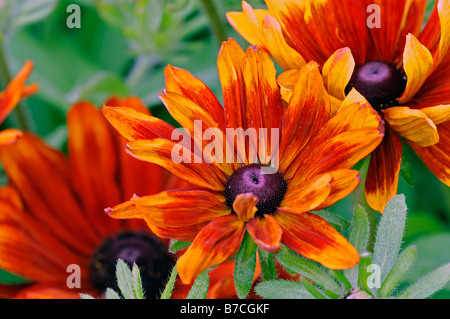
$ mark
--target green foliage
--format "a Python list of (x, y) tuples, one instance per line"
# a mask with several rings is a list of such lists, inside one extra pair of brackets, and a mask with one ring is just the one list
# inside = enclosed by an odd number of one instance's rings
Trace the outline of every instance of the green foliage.
[(248, 233), (246, 231), (244, 238), (242, 242), (236, 259), (234, 275), (234, 281), (236, 289), (237, 296), (242, 299), (246, 298), (249, 293), (253, 283), (253, 279), (255, 271), (256, 263), (256, 256), (257, 246)]
[[(401, 251), (402, 242), (406, 221), (407, 207), (405, 201), (405, 196), (401, 194), (396, 196), (388, 203), (377, 227), (373, 252), (366, 251), (369, 235), (369, 218), (364, 209), (359, 205), (355, 207), (353, 220), (350, 230), (349, 240), (357, 249), (360, 254), (360, 263), (353, 268), (342, 271), (334, 270), (328, 270), (314, 262), (304, 258), (286, 248), (282, 249), (277, 255), (277, 259), (291, 274), (302, 274), (302, 282), (292, 282), (284, 280), (276, 280), (264, 281), (255, 288), (256, 293), (265, 298), (282, 298), (290, 290), (289, 297), (302, 299), (345, 298), (355, 299), (368, 298), (428, 298), (446, 286), (450, 281), (450, 269), (449, 256), (445, 256), (446, 263), (415, 280), (409, 285), (404, 286), (406, 279), (417, 259), (419, 249), (415, 246), (409, 246)], [(450, 237), (442, 236), (440, 244), (448, 246)], [(426, 249), (430, 243), (420, 244)], [(432, 242), (434, 247), (436, 242)]]

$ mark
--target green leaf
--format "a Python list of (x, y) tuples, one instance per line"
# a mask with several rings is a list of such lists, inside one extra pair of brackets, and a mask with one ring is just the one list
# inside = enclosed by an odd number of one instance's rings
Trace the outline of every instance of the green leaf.
[(208, 276), (209, 269), (208, 269), (199, 274), (198, 276), (191, 288), (187, 296), (186, 295), (186, 299), (205, 299), (207, 295), (209, 287), (209, 274)]
[[(354, 247), (360, 254), (366, 250), (369, 239), (370, 231), (370, 226), (369, 217), (367, 213), (364, 208), (360, 205), (356, 205), (354, 209), (353, 218), (349, 234), (349, 241)], [(359, 266), (357, 265), (350, 269), (345, 269), (344, 272), (345, 275), (348, 279), (352, 287), (356, 288), (358, 284), (359, 270)]]
[(336, 293), (340, 294), (342, 290), (339, 284), (325, 271), (323, 267), (312, 261), (302, 257), (297, 254), (293, 252), (287, 252), (285, 250), (276, 255), (279, 262), (288, 270), (302, 275), (311, 280), (321, 287), (326, 290), (330, 290)]
[(79, 295), (81, 299), (95, 299), (94, 297), (88, 294), (80, 293)]
[(40, 21), (50, 14), (55, 8), (58, 1), (56, 0), (26, 0), (24, 1), (18, 1), (18, 4), (12, 9), (16, 14), (12, 21), (11, 28), (16, 28)]
[(134, 299), (134, 296), (132, 288), (132, 275), (131, 271), (128, 266), (122, 259), (118, 259), (116, 266), (116, 278), (118, 285), (119, 288), (122, 294), (125, 299)]
[(234, 280), (237, 296), (241, 299), (246, 298), (252, 287), (256, 264), (256, 256), (257, 246), (249, 234), (246, 231), (242, 242), (236, 259), (234, 275)]
[(359, 284), (366, 292), (372, 296), (373, 296), (373, 294), (369, 286), (368, 285), (368, 281), (369, 275), (368, 268), (371, 264), (372, 257), (369, 252), (365, 252), (360, 255), (359, 272), (359, 276), (358, 280)]
[(175, 265), (172, 270), (170, 277), (160, 297), (160, 299), (170, 299), (171, 296), (173, 291), (177, 275), (177, 269), (176, 265)]
[(285, 280), (270, 280), (262, 282), (258, 285), (255, 288), (256, 293), (260, 296), (267, 299), (314, 299), (312, 295), (308, 291), (301, 283)]
[(327, 210), (321, 210), (317, 211), (314, 211), (314, 213), (324, 219), (336, 229), (337, 231), (342, 233), (344, 231), (349, 227), (350, 227), (351, 223), (349, 221), (342, 217)]
[(445, 287), (450, 280), (450, 263), (448, 263), (431, 272), (420, 278), (414, 283), (405, 289), (402, 293), (398, 295), (398, 298), (407, 299), (424, 299), (429, 297), (441, 289)]
[(132, 277), (131, 284), (132, 290), (134, 297), (134, 299), (145, 299), (144, 296), (142, 282), (139, 268), (134, 262), (132, 270)]
[(274, 254), (266, 251), (260, 248), (258, 248), (259, 255), (260, 259), (260, 263), (263, 280), (274, 280), (277, 278), (275, 266)]
[(183, 249), (188, 247), (191, 243), (191, 242), (180, 241), (173, 239), (170, 240), (170, 245), (169, 250), (171, 253), (175, 253)]
[(117, 292), (110, 288), (107, 288), (106, 291), (106, 299), (121, 299), (120, 295)]
[(408, 246), (401, 254), (384, 281), (381, 286), (377, 293), (377, 297), (382, 298), (389, 296), (401, 281), (407, 274), (413, 265), (416, 259), (417, 254), (417, 250), (415, 246)]
[(377, 231), (374, 247), (372, 262), (380, 267), (381, 275), (381, 281), (382, 283), (397, 260), (401, 246), (405, 228), (407, 208), (405, 201), (405, 196), (402, 194), (396, 196), (389, 201), (380, 220)]
[(316, 299), (327, 299), (326, 295), (325, 297), (321, 292), (319, 292), (318, 288), (310, 283), (307, 279), (303, 279), (301, 283), (312, 296)]

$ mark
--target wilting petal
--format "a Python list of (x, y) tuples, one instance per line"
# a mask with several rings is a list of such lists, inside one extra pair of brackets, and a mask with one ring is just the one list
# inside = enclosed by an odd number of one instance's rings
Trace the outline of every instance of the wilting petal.
[(436, 144), (439, 140), (439, 136), (435, 125), (421, 110), (413, 109), (406, 107), (394, 107), (383, 110), (384, 118), (389, 124), (391, 128), (401, 136), (420, 146), (425, 147)]
[(135, 198), (125, 204), (121, 204), (106, 211), (110, 217), (121, 219), (130, 218), (143, 218), (147, 223), (151, 230), (158, 236), (164, 238), (171, 238), (186, 241), (192, 241), (199, 231), (214, 219), (220, 216), (230, 214), (230, 209), (224, 204), (225, 200), (223, 195), (205, 190), (197, 189), (182, 189), (178, 190), (165, 191), (157, 194)]
[(236, 215), (226, 215), (215, 219), (199, 232), (192, 243), (187, 250), (179, 259), (177, 265), (178, 273), (183, 283), (188, 284), (198, 275), (203, 271), (209, 268), (219, 264), (227, 260), (232, 254), (238, 250), (239, 246), (242, 241), (244, 233), (244, 223), (237, 218)]
[[(226, 177), (223, 172), (213, 165), (208, 164), (203, 162), (201, 158), (197, 157), (187, 148), (179, 144), (169, 140), (157, 138), (149, 140), (136, 140), (127, 144), (127, 151), (135, 157), (145, 161), (159, 165), (185, 181), (194, 185), (207, 188), (213, 190), (224, 190), (226, 181)], [(183, 155), (178, 155), (181, 150)]]
[(149, 139), (158, 137), (170, 139), (175, 128), (161, 119), (156, 118), (137, 111), (133, 108), (121, 107), (112, 107), (104, 106), (102, 109), (102, 113), (120, 134), (126, 139), (130, 141), (141, 139)]
[(383, 140), (376, 150), (372, 153), (366, 180), (365, 185), (365, 191), (367, 202), (373, 209), (382, 213), (388, 201), (397, 194), (397, 190), (400, 167), (401, 163), (402, 149), (402, 144), (401, 140), (391, 128), (387, 127), (386, 134)]
[(407, 76), (407, 82), (405, 91), (399, 100), (399, 103), (403, 104), (410, 100), (419, 90), (433, 70), (433, 58), (429, 50), (418, 41), (413, 35), (409, 34), (407, 37), (403, 60), (404, 69)]
[(32, 70), (34, 64), (30, 61), (26, 61), (24, 66), (19, 72), (14, 79), (10, 82), (0, 98), (0, 122), (1, 124), (4, 120), (10, 113), (24, 96), (30, 95), (34, 93), (38, 90), (38, 86), (35, 84), (31, 86), (25, 87), (25, 83)]
[(234, 211), (238, 216), (241, 221), (246, 222), (254, 217), (255, 214), (257, 210), (256, 206), (258, 202), (258, 198), (251, 193), (244, 193), (246, 194), (241, 194), (237, 195), (233, 203), (233, 209)]
[(317, 64), (312, 62), (304, 66), (301, 70), (294, 91), (293, 95), (283, 116), (282, 131), (283, 135), (280, 145), (280, 166), (279, 170), (283, 172), (297, 156), (313, 135), (320, 130), (324, 123), (328, 121), (330, 117), (330, 102), (321, 77)]
[(313, 210), (325, 201), (331, 192), (331, 185), (332, 177), (328, 174), (323, 174), (305, 182), (297, 183), (295, 179), (288, 183), (288, 189), (278, 209), (299, 212)]
[(344, 198), (352, 192), (360, 183), (359, 172), (356, 170), (343, 169), (329, 172), (328, 173), (332, 178), (331, 183), (330, 181), (331, 190), (326, 200), (321, 203), (315, 210), (331, 206), (338, 201)]
[(281, 248), (282, 229), (274, 218), (271, 215), (266, 214), (262, 217), (256, 217), (252, 219), (246, 224), (246, 228), (248, 232), (258, 246), (263, 249), (269, 252), (276, 252)]
[[(355, 66), (355, 62), (353, 57), (349, 48), (344, 48), (336, 51), (327, 61), (324, 65), (322, 72), (324, 80), (325, 86), (329, 94), (339, 99), (344, 100), (346, 95), (345, 90), (352, 76)], [(338, 110), (333, 110), (334, 115)]]
[(190, 72), (169, 65), (165, 68), (166, 84), (166, 91), (180, 95), (192, 101), (197, 105), (210, 114), (221, 130), (225, 129), (223, 108), (214, 94), (202, 81), (195, 77)]
[(427, 166), (440, 180), (448, 186), (450, 186), (450, 122), (446, 122), (437, 126), (438, 132), (440, 136), (440, 140), (437, 144), (427, 147), (420, 147), (413, 143), (408, 143), (411, 147)]
[(421, 111), (436, 125), (438, 125), (446, 122), (450, 120), (450, 105), (437, 105), (439, 106), (426, 107), (420, 108), (420, 112)]
[(307, 258), (318, 262), (330, 269), (339, 269), (352, 268), (359, 260), (358, 252), (348, 241), (323, 219), (316, 215), (306, 212), (300, 214), (287, 212), (276, 212), (274, 217), (281, 227), (283, 232), (282, 235), (282, 243), (293, 250)]

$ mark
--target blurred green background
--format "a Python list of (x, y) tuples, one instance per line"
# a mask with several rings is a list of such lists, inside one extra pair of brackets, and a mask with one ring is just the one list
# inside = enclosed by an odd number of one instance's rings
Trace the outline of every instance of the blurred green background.
[[(63, 151), (66, 147), (67, 132), (65, 122), (66, 113), (72, 104), (82, 99), (90, 100), (100, 107), (103, 101), (112, 93), (121, 96), (135, 95), (141, 98), (156, 116), (172, 122), (158, 97), (164, 87), (164, 68), (168, 63), (187, 70), (204, 81), (221, 100), (221, 90), (217, 72), (216, 61), (221, 42), (232, 36), (245, 48), (249, 44), (231, 28), (225, 18), (225, 11), (241, 11), (241, 0), (108, 0), (96, 1), (92, 0), (72, 1), (60, 0), (0, 0), (0, 59), (6, 64), (4, 68), (11, 75), (17, 74), (26, 59), (33, 60), (35, 67), (27, 83), (39, 83), (40, 89), (37, 94), (23, 101), (18, 109), (10, 115), (0, 128), (15, 127), (29, 130), (42, 137), (51, 145)], [(429, 271), (450, 260), (450, 190), (431, 173), (414, 153), (405, 145), (399, 191), (407, 196), (409, 211), (405, 245), (415, 244), (418, 249), (418, 259), (407, 280), (411, 282)], [(351, 221), (354, 203), (364, 202), (361, 186), (352, 195), (333, 206), (331, 210)], [(81, 28), (68, 28), (67, 21), (74, 11), (67, 8), (71, 4), (76, 4), (80, 7)], [(9, 283), (18, 282), (22, 279), (0, 270), (0, 282)], [(436, 294), (434, 298), (450, 298), (450, 285), (444, 290)], [(248, 0), (254, 8), (265, 8), (263, 0)], [(4, 171), (0, 171), (0, 182), (3, 186), (7, 181)], [(7, 76), (0, 78), (0, 90), (4, 89)], [(379, 215), (371, 210), (374, 226)], [(435, 1), (429, 1), (428, 15)], [(367, 167), (366, 162), (361, 165), (362, 174)]]

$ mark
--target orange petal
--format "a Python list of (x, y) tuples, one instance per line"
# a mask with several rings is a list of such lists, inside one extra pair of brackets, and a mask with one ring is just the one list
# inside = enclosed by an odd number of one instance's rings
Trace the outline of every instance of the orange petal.
[(102, 212), (105, 207), (120, 203), (121, 198), (117, 181), (118, 159), (118, 153), (116, 152), (115, 143), (109, 124), (93, 104), (86, 102), (80, 102), (72, 106), (67, 115), (68, 137), (68, 146), (71, 177), (75, 190), (80, 198), (83, 206), (83, 210), (87, 213), (87, 218), (94, 229), (96, 229), (104, 236), (118, 230), (119, 224), (106, 216)]
[(233, 203), (233, 209), (234, 211), (238, 216), (241, 221), (246, 222), (253, 218), (254, 217), (257, 210), (256, 206), (258, 202), (258, 198), (251, 193), (244, 193), (246, 194), (241, 194), (237, 195)]
[(425, 147), (436, 144), (439, 140), (439, 136), (435, 125), (421, 110), (413, 109), (406, 107), (394, 107), (383, 110), (384, 118), (389, 124), (391, 128), (401, 136), (420, 146)]
[(293, 250), (307, 258), (318, 262), (330, 269), (339, 269), (352, 268), (359, 260), (358, 252), (348, 241), (323, 219), (316, 215), (306, 212), (299, 214), (284, 212), (277, 212), (274, 217), (281, 227), (283, 232), (282, 237), (282, 243)]
[(278, 76), (277, 81), (280, 86), (280, 93), (284, 102), (288, 104), (293, 94), (294, 89), (297, 82), (300, 76), (300, 69), (294, 69), (287, 71), (283, 72)]
[(316, 63), (310, 62), (301, 69), (294, 91), (293, 95), (283, 116), (282, 130), (283, 136), (280, 145), (280, 171), (284, 171), (297, 156), (310, 139), (310, 137), (316, 133), (330, 117), (330, 102), (319, 71)]
[(437, 126), (438, 132), (440, 136), (440, 140), (437, 144), (427, 147), (421, 147), (413, 143), (407, 141), (410, 146), (422, 160), (431, 171), (444, 183), (448, 186), (450, 186), (450, 122), (446, 122)]
[(21, 98), (35, 93), (39, 89), (37, 84), (30, 86), (25, 87), (25, 82), (30, 74), (33, 68), (33, 62), (27, 60), (24, 65), (24, 66), (15, 77), (8, 85), (0, 98), (0, 122), (1, 124), (4, 120), (16, 106), (19, 102)]
[(258, 246), (263, 249), (269, 252), (278, 252), (281, 246), (282, 230), (276, 220), (270, 215), (264, 213), (264, 217), (257, 217), (252, 219), (246, 224), (246, 228), (248, 232)]
[(111, 217), (119, 219), (144, 218), (143, 217), (141, 213), (138, 209), (137, 210), (135, 199), (131, 199), (131, 200), (124, 202), (113, 207), (114, 208), (108, 207), (103, 210)]
[(0, 132), (0, 145), (12, 144), (16, 142), (18, 138), (19, 138), (23, 135), (22, 131), (15, 129), (6, 129)]
[(148, 139), (158, 137), (170, 139), (175, 128), (162, 120), (137, 111), (133, 108), (121, 107), (112, 107), (104, 106), (102, 109), (102, 113), (119, 133), (126, 139), (130, 141), (141, 139)]
[(313, 210), (324, 202), (330, 194), (332, 177), (328, 174), (323, 174), (308, 181), (297, 184), (295, 180), (288, 183), (288, 189), (278, 209), (299, 212)]
[(439, 65), (447, 55), (448, 51), (450, 47), (450, 0), (439, 0), (437, 3), (437, 7), (439, 15), (440, 25), (440, 37), (439, 46), (437, 51), (435, 55), (435, 68)]
[(446, 122), (450, 120), (450, 105), (437, 105), (439, 106), (426, 107), (420, 108), (420, 112), (421, 111), (436, 125), (438, 125)]
[(330, 181), (331, 190), (326, 200), (321, 203), (316, 209), (316, 210), (332, 206), (333, 204), (349, 195), (360, 183), (359, 172), (355, 170), (344, 169), (327, 172), (332, 178), (331, 183)]
[(405, 72), (407, 76), (407, 82), (405, 91), (399, 99), (399, 103), (403, 104), (410, 100), (419, 90), (433, 70), (433, 58), (429, 50), (418, 41), (416, 37), (411, 34), (408, 34), (403, 59), (403, 64)]
[[(353, 57), (349, 48), (344, 48), (336, 51), (327, 61), (324, 65), (322, 72), (324, 80), (325, 86), (329, 94), (341, 100), (344, 100), (346, 95), (345, 90), (352, 76), (355, 66), (355, 62)], [(332, 114), (336, 114), (337, 110), (333, 110)]]
[(165, 68), (166, 84), (166, 91), (180, 95), (192, 101), (210, 114), (214, 120), (223, 131), (225, 127), (224, 120), (224, 112), (222, 106), (212, 91), (200, 80), (187, 71), (169, 65)]
[(383, 140), (376, 150), (372, 153), (366, 180), (365, 187), (366, 200), (370, 207), (382, 213), (388, 201), (397, 194), (397, 190), (400, 167), (401, 163), (402, 149), (402, 144), (401, 140), (391, 128), (387, 127), (386, 134)]
[(144, 218), (151, 230), (158, 236), (164, 238), (171, 238), (186, 241), (192, 241), (199, 231), (214, 219), (220, 216), (230, 214), (231, 209), (224, 204), (225, 200), (223, 195), (205, 190), (199, 189), (181, 189), (177, 190), (166, 191), (153, 195), (145, 196), (133, 199), (133, 201), (137, 210), (134, 209), (131, 203), (119, 205), (107, 211), (111, 217), (118, 218)]
[[(28, 288), (24, 289), (14, 296), (14, 299), (76, 299), (80, 299), (79, 293), (68, 288), (67, 286), (55, 284), (56, 285), (49, 284), (34, 284)], [(85, 288), (87, 289), (83, 289), (83, 293), (89, 294), (97, 298), (95, 289), (89, 289)]]
[(203, 271), (211, 267), (218, 265), (225, 261), (234, 253), (238, 250), (239, 246), (242, 241), (244, 233), (244, 223), (237, 218), (235, 214), (218, 217), (201, 230), (187, 250), (179, 259), (177, 263), (177, 267), (178, 273), (183, 283), (187, 284), (191, 283), (193, 279)]
[[(136, 140), (127, 144), (127, 152), (135, 157), (148, 162), (156, 164), (166, 169), (183, 180), (194, 185), (207, 188), (213, 190), (224, 190), (226, 181), (226, 177), (223, 172), (213, 165), (208, 164), (202, 161), (202, 159), (194, 154), (188, 149), (180, 144), (166, 139), (157, 138), (149, 140)], [(181, 156), (175, 162), (174, 155)], [(178, 155), (181, 150), (182, 155)]]

